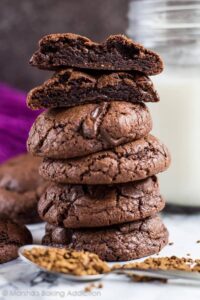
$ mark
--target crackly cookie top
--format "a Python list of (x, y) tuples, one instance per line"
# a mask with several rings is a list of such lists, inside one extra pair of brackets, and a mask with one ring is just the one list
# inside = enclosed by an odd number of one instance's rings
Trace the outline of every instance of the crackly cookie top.
[(89, 185), (51, 184), (41, 198), (38, 205), (38, 210), (40, 215), (43, 220), (51, 224), (64, 227), (71, 228), (96, 227), (109, 226), (115, 224), (119, 224), (134, 221), (148, 217), (163, 209), (165, 203), (160, 193), (157, 178), (153, 176), (141, 181), (136, 181), (123, 184), (111, 185)]
[(40, 167), (40, 174), (45, 178), (57, 182), (79, 184), (107, 184), (128, 182), (143, 179), (163, 171), (167, 169), (170, 163), (170, 154), (166, 146), (155, 137), (149, 134), (148, 136), (132, 142), (121, 145), (110, 150), (101, 151), (84, 157), (64, 160), (44, 159)]
[(152, 122), (149, 110), (143, 103), (129, 103), (121, 101), (113, 101), (109, 103), (107, 102), (81, 105), (68, 109), (53, 109), (45, 111), (36, 119), (30, 131), (28, 141), (28, 149), (30, 153), (43, 157), (63, 159), (88, 155), (106, 149), (113, 148), (119, 145), (135, 140), (139, 139), (147, 135), (150, 131), (152, 127)]

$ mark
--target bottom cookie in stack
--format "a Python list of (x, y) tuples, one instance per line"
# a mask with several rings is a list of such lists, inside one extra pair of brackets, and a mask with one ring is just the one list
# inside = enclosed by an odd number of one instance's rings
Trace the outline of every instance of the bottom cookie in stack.
[(118, 261), (129, 260), (157, 253), (168, 243), (168, 233), (160, 218), (156, 214), (164, 208), (165, 202), (160, 193), (158, 181), (156, 176), (152, 176), (145, 179), (138, 181), (120, 184), (110, 185), (83, 185), (61, 184), (53, 183), (48, 187), (38, 203), (38, 211), (41, 218), (47, 222), (46, 233), (43, 239), (43, 243), (50, 246), (72, 248), (78, 250), (84, 250), (96, 253), (101, 259), (109, 261)]
[(72, 248), (78, 250), (83, 250), (96, 253), (101, 259), (108, 261), (122, 261), (135, 259), (158, 253), (168, 242), (168, 232), (161, 220), (159, 216), (157, 215), (141, 220), (118, 225), (113, 225), (108, 227), (76, 229), (69, 229), (48, 224), (46, 226), (46, 233), (43, 239), (43, 244), (58, 247), (63, 247)]

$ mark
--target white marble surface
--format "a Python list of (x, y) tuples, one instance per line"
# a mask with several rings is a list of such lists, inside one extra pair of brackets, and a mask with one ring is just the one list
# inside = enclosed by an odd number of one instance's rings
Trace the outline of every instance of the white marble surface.
[[(23, 300), (36, 299), (51, 299), (55, 300), (60, 299), (99, 299), (104, 300), (113, 299), (117, 300), (126, 299), (155, 300), (159, 299), (163, 300), (170, 299), (183, 300), (188, 299), (193, 300), (200, 299), (200, 284), (190, 284), (186, 282), (177, 281), (165, 284), (156, 282), (146, 283), (137, 283), (131, 282), (127, 277), (110, 275), (103, 280), (103, 289), (94, 289), (90, 294), (83, 291), (87, 284), (70, 282), (64, 280), (46, 276), (41, 276), (37, 268), (29, 266), (18, 258), (17, 260), (4, 264), (0, 266), (0, 300), (7, 300), (18, 299)], [(188, 216), (168, 215), (163, 217), (170, 232), (170, 241), (175, 243), (171, 246), (167, 246), (160, 254), (160, 256), (168, 256), (170, 255), (185, 256), (189, 253), (192, 258), (200, 258), (200, 244), (195, 242), (200, 239), (200, 233), (199, 229), (200, 221), (200, 215)], [(42, 224), (36, 225), (30, 227), (36, 243), (40, 241), (40, 239), (44, 232), (44, 228)]]

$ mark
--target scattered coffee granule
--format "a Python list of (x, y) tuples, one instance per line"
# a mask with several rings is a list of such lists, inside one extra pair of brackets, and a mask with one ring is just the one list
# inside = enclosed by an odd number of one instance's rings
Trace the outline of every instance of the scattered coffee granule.
[(173, 242), (169, 242), (168, 246), (169, 245), (170, 246), (175, 244)]
[(200, 240), (197, 240), (196, 243), (200, 243)]
[(23, 252), (24, 256), (36, 264), (50, 271), (54, 271), (56, 272), (69, 274), (81, 276), (84, 275), (95, 275), (105, 273), (109, 273), (110, 269), (107, 263), (103, 261), (95, 254), (87, 252), (81, 251), (75, 251), (71, 249), (47, 248), (34, 247), (30, 250), (26, 250)]
[(95, 284), (93, 283), (88, 285), (84, 288), (85, 293), (86, 292), (90, 292), (95, 288), (96, 288)]
[(102, 283), (96, 284), (93, 283), (88, 285), (84, 288), (85, 293), (86, 292), (90, 292), (94, 289), (99, 289), (103, 288), (103, 284)]

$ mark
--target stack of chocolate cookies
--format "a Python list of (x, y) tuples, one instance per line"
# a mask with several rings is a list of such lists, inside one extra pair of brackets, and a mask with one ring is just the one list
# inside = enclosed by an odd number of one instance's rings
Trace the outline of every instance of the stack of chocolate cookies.
[(36, 120), (30, 132), (28, 143), (28, 151), (34, 155), (44, 157), (43, 162), (40, 167), (40, 175), (52, 182), (40, 199), (38, 209), (41, 218), (47, 222), (46, 233), (43, 239), (44, 244), (62, 247), (69, 247), (79, 250), (85, 250), (97, 253), (103, 259), (109, 261), (129, 260), (153, 254), (159, 252), (168, 240), (168, 232), (157, 213), (163, 209), (165, 203), (160, 193), (156, 174), (167, 169), (170, 163), (170, 156), (166, 147), (155, 137), (149, 134), (152, 128), (152, 121), (149, 111), (144, 102), (158, 102), (159, 98), (148, 75), (155, 75), (161, 72), (164, 64), (158, 55), (122, 35), (110, 36), (104, 43), (95, 43), (85, 37), (68, 34), (54, 34), (43, 37), (39, 43), (39, 50), (35, 52), (31, 60), (32, 65), (42, 69), (55, 70), (53, 77), (40, 86), (29, 92), (27, 100), (28, 106), (33, 109), (48, 108)]

